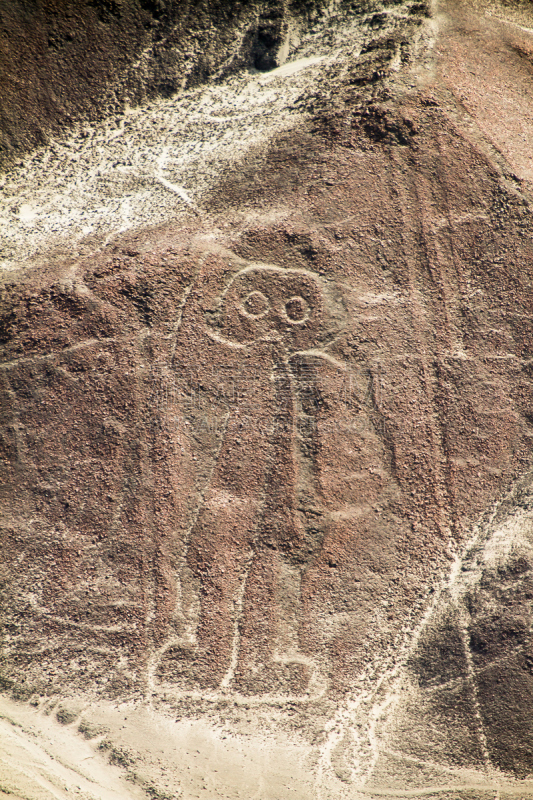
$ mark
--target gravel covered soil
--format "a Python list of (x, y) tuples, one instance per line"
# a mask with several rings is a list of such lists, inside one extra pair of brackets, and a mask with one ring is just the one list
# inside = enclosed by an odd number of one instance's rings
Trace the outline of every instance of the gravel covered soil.
[[(228, 798), (346, 800), (430, 795), (451, 800), (533, 797), (532, 667), (533, 263), (531, 180), (533, 23), (529, 6), (450, 2), (429, 8), (421, 3), (310, 6), (234, 4), (233, 20), (256, 19), (253, 44), (235, 68), (209, 73), (165, 97), (138, 98), (99, 121), (86, 110), (72, 127), (10, 166), (1, 179), (2, 304), (0, 317), (2, 434), (1, 613), (2, 617), (0, 793), (31, 800), (62, 797)], [(123, 24), (138, 6), (117, 3), (108, 26)], [(148, 12), (165, 26), (174, 12), (170, 3)]]

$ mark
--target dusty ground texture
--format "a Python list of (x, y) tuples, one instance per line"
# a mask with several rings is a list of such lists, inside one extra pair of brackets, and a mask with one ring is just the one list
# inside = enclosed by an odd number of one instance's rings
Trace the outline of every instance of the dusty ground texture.
[[(228, 0), (89, 0), (42, 0), (35, 2), (20, 0), (0, 0), (0, 165), (14, 164), (28, 148), (47, 143), (50, 138), (83, 121), (103, 119), (149, 99), (168, 98), (180, 91), (209, 82), (216, 83), (244, 69), (264, 72), (278, 66), (298, 49), (302, 40), (330, 11), (329, 4), (318, 0), (243, 0), (239, 3)], [(366, 11), (373, 7), (371, 2), (362, 4)]]
[(4, 174), (2, 189), (2, 500), (2, 726), (0, 793), (26, 798), (123, 796), (343, 800), (367, 797), (439, 796), (448, 800), (532, 797), (533, 391), (532, 94), (533, 17), (530, 6), (450, 2), (430, 8), (420, 3), (324, 7), (314, 27), (259, 72), (247, 62), (229, 76), (79, 128), (27, 156)]

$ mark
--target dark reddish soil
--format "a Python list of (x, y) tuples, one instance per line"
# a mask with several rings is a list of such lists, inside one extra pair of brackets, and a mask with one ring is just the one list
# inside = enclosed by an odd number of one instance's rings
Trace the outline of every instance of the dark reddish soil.
[[(397, 96), (382, 91), (358, 109), (345, 94), (304, 129), (278, 138), (213, 189), (200, 217), (189, 225), (137, 232), (84, 261), (26, 273), (4, 284), (2, 330), (2, 379), (4, 682), (20, 699), (77, 687), (124, 698), (145, 693), (151, 668), (154, 692), (226, 689), (245, 696), (305, 697), (325, 686), (328, 698), (341, 699), (370, 660), (387, 655), (406, 627), (419, 620), (431, 593), (476, 524), (533, 465), (533, 245), (527, 152), (510, 120), (507, 153), (496, 150), (491, 94), (502, 103), (518, 90), (504, 70), (524, 78), (530, 62), (510, 39), (496, 45), (493, 23), (479, 29), (489, 64), (502, 57), (504, 66), (490, 86), (479, 76), (463, 89), (463, 44), (473, 34), (456, 8), (455, 26), (444, 28), (434, 82)], [(497, 766), (523, 778), (531, 769), (531, 658), (506, 651), (506, 633), (530, 649), (529, 585), (514, 593), (512, 621), (501, 610), (489, 616), (499, 597), (496, 574), (474, 599), (469, 632), (489, 750)], [(415, 667), (422, 685), (465, 670), (453, 614), (421, 644)], [(460, 728), (460, 697), (446, 696), (440, 704)], [(512, 754), (513, 735), (520, 729), (520, 747)]]

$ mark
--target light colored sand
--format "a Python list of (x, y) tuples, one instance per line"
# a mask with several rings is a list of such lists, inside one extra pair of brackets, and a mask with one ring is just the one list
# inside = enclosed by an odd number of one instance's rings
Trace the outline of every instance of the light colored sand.
[(70, 729), (60, 725), (52, 715), (46, 716), (25, 705), (15, 703), (5, 698), (0, 698), (0, 795), (25, 800), (63, 800), (74, 797), (78, 800), (132, 800), (145, 796), (144, 792), (126, 780), (122, 770), (109, 764), (105, 754), (99, 752), (87, 741)]
[[(198, 214), (203, 198), (212, 186), (229, 171), (237, 170), (244, 155), (255, 147), (265, 148), (276, 134), (298, 126), (307, 116), (306, 101), (317, 93), (328, 97), (350, 72), (364, 44), (377, 35), (369, 23), (370, 16), (340, 16), (334, 2), (319, 24), (304, 38), (286, 63), (268, 73), (244, 72), (238, 76), (132, 109), (97, 125), (83, 125), (64, 138), (30, 154), (21, 165), (0, 178), (0, 267), (13, 270), (29, 257), (58, 248), (68, 256), (92, 251), (118, 234), (139, 227), (155, 225), (177, 217)], [(410, 23), (402, 4), (386, 11), (381, 37)]]
[[(61, 708), (77, 706), (76, 718), (68, 725), (60, 725), (56, 716), (57, 709), (44, 706), (39, 710), (0, 697), (0, 794), (24, 800), (65, 800), (71, 796), (80, 800), (129, 800), (149, 796), (153, 798), (177, 797), (189, 800), (196, 798), (255, 798), (263, 800), (276, 800), (281, 797), (305, 800), (313, 795), (311, 754), (309, 748), (281, 736), (274, 738), (256, 732), (241, 736), (233, 734), (222, 726), (192, 719), (174, 720), (142, 705), (99, 703), (80, 709), (79, 702), (71, 698), (63, 701)], [(80, 726), (84, 730), (100, 732), (88, 741), (79, 730)]]

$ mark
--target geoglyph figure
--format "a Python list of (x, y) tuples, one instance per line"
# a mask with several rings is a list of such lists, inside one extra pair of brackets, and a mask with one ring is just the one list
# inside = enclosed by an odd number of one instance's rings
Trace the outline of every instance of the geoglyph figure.
[[(211, 379), (214, 362), (229, 376), (240, 370), (245, 389), (230, 403), (216, 460), (187, 536), (186, 565), (195, 577), (199, 593), (199, 613), (182, 676), (187, 687), (235, 689), (246, 694), (281, 693), (298, 695), (319, 690), (316, 664), (301, 652), (298, 641), (298, 615), (301, 574), (321, 543), (312, 474), (313, 403), (313, 382), (319, 364), (327, 359), (337, 372), (344, 367), (322, 349), (334, 340), (343, 323), (343, 307), (326, 290), (320, 278), (309, 271), (256, 265), (242, 269), (232, 276), (219, 296), (213, 324), (204, 325), (194, 314), (184, 315), (174, 358), (175, 367), (186, 363), (191, 342), (195, 340), (198, 350), (197, 370), (205, 361), (204, 390)], [(308, 515), (312, 505), (312, 526)]]

